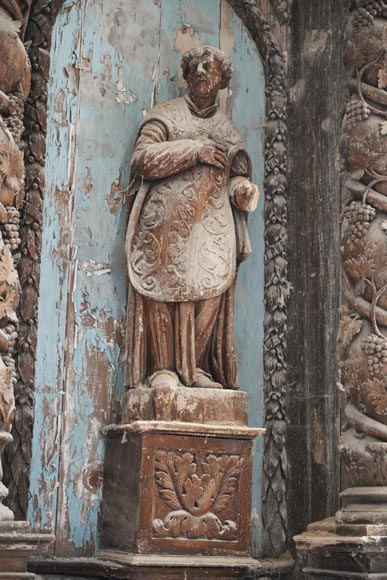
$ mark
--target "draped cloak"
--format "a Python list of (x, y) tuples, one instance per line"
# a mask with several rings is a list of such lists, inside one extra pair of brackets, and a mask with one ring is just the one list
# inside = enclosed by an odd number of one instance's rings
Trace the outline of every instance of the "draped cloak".
[[(195, 334), (206, 336), (204, 344), (207, 352), (201, 354), (201, 365), (217, 381), (230, 388), (238, 388), (233, 340), (234, 285), (238, 263), (247, 257), (251, 250), (246, 225), (246, 213), (238, 208), (233, 197), (231, 183), (239, 174), (250, 178), (251, 166), (244, 142), (231, 120), (215, 107), (212, 115), (204, 119), (193, 112), (188, 99), (179, 98), (156, 105), (146, 116), (140, 128), (132, 159), (132, 170), (134, 181), (131, 194), (135, 196), (129, 219), (126, 244), (127, 264), (130, 284), (129, 293), (127, 337), (127, 386), (133, 387), (143, 383), (147, 376), (159, 368), (149, 362), (154, 359), (151, 351), (161, 349), (162, 335), (150, 339), (152, 323), (148, 318), (159, 312), (160, 322), (171, 316), (171, 325), (185, 325), (181, 318), (192, 319), (191, 329), (183, 335), (174, 327), (167, 349), (174, 350), (172, 370), (176, 370), (185, 384), (192, 383), (198, 362), (195, 358)], [(198, 153), (203, 141), (210, 140), (224, 146), (228, 164), (222, 169), (197, 162)], [(197, 311), (205, 312), (207, 303), (208, 317), (213, 319), (211, 329), (201, 328)], [(161, 303), (168, 303), (168, 310), (162, 313)]]

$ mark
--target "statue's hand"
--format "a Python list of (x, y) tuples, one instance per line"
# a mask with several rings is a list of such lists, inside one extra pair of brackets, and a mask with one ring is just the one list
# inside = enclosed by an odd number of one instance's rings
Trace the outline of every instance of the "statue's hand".
[(242, 177), (239, 177), (235, 179), (232, 193), (235, 204), (241, 209), (245, 211), (254, 211), (257, 206), (259, 198), (259, 190), (257, 186), (253, 184), (246, 178)]
[(208, 141), (202, 143), (200, 148), (198, 152), (198, 162), (201, 163), (214, 166), (222, 169), (226, 166), (227, 158), (225, 152), (225, 148), (221, 145), (217, 143)]

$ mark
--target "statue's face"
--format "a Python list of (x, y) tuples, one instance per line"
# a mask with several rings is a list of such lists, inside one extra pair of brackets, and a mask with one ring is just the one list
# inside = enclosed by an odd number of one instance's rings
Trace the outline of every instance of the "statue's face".
[(206, 53), (200, 57), (192, 59), (189, 64), (189, 69), (187, 77), (187, 81), (189, 86), (189, 90), (191, 97), (207, 98), (211, 97), (215, 98), (222, 84), (222, 64), (210, 53)]

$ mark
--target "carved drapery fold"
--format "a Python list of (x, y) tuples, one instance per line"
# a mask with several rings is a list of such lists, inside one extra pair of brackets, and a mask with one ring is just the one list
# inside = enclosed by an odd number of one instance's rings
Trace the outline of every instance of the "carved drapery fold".
[(344, 487), (363, 485), (387, 485), (386, 469), (381, 469), (380, 457), (384, 455), (387, 447), (387, 215), (387, 3), (383, 0), (358, 0), (353, 3), (351, 19), (346, 30), (345, 45), (345, 65), (349, 74), (350, 97), (345, 111), (340, 149), (344, 169), (347, 173), (345, 185), (351, 197), (342, 213), (341, 263), (346, 286), (345, 302), (341, 309), (341, 318), (338, 339), (339, 346), (338, 353), (341, 380), (345, 401), (345, 422), (342, 438)]

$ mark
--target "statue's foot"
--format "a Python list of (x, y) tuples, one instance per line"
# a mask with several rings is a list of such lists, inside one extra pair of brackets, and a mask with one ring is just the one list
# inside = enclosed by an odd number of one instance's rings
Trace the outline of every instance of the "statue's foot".
[(219, 383), (214, 381), (209, 373), (207, 373), (198, 367), (196, 370), (196, 377), (195, 381), (193, 385), (194, 388), (206, 388), (219, 389), (223, 389), (223, 385)]
[(163, 369), (152, 374), (149, 378), (149, 384), (150, 388), (162, 386), (171, 387), (179, 387), (180, 385), (179, 379), (176, 373), (167, 369)]

